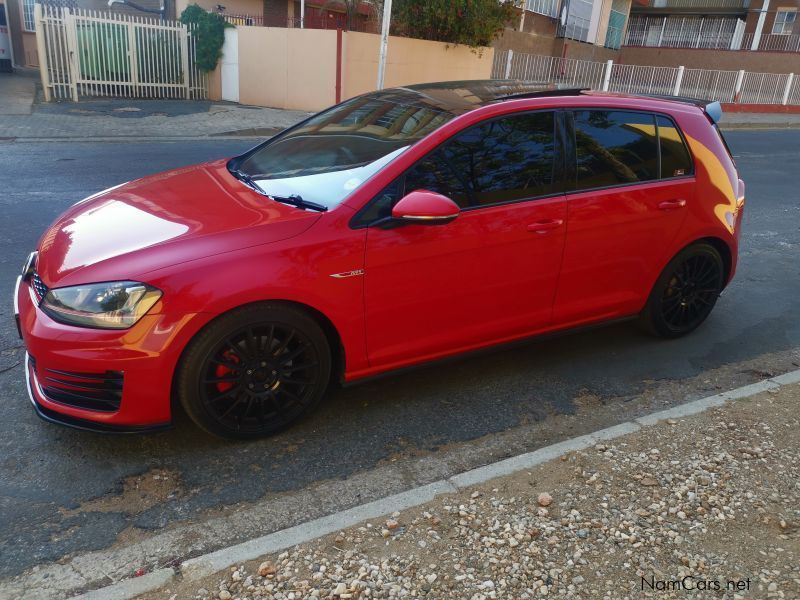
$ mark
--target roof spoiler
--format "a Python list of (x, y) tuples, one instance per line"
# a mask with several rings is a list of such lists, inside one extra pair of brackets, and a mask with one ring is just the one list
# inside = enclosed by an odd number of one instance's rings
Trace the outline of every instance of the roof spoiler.
[(723, 113), (721, 105), (719, 101), (713, 101), (705, 99), (678, 96), (651, 94), (637, 94), (644, 97), (690, 104), (702, 109), (714, 124), (718, 124), (721, 119)]
[(703, 108), (708, 117), (712, 120), (714, 124), (718, 124), (722, 116), (723, 112), (721, 105), (719, 101), (715, 101), (708, 104)]

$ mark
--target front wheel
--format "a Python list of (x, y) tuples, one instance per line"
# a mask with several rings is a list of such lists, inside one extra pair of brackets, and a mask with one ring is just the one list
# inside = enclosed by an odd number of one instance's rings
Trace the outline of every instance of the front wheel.
[(313, 408), (322, 398), (329, 382), (331, 371), (331, 357), (329, 344), (323, 330), (315, 320), (299, 309), (275, 303), (249, 305), (221, 316), (200, 332), (187, 348), (179, 368), (176, 381), (176, 392), (183, 407), (195, 423), (208, 432), (221, 437), (237, 439), (248, 439), (266, 436), (286, 428)]
[(660, 337), (673, 338), (687, 334), (694, 330), (709, 316), (724, 286), (724, 264), (719, 252), (712, 245), (701, 242), (692, 245), (679, 252), (665, 268), (651, 291), (646, 307), (640, 316), (640, 323), (645, 330)]

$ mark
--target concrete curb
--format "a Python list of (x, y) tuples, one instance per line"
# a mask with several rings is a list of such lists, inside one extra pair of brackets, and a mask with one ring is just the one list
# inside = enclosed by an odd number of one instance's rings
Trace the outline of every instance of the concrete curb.
[(416, 507), (432, 500), (438, 495), (455, 492), (550, 461), (570, 452), (586, 449), (601, 441), (611, 440), (629, 434), (667, 419), (676, 419), (698, 414), (726, 403), (800, 382), (800, 369), (788, 373), (640, 417), (633, 420), (461, 473), (439, 481), (323, 517), (184, 561), (177, 570), (161, 569), (137, 578), (123, 580), (117, 583), (79, 596), (80, 600), (126, 600), (162, 587), (177, 577), (193, 581), (264, 555), (278, 552), (354, 525), (365, 520)]
[(112, 585), (92, 591), (88, 592), (77, 597), (77, 600), (125, 600), (133, 598), (146, 592), (155, 590), (168, 583), (176, 576), (175, 570), (168, 568), (154, 571), (136, 578), (124, 580)]

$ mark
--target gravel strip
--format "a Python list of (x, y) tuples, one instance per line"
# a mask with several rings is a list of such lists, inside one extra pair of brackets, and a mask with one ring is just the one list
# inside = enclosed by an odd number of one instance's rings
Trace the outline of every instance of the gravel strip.
[(182, 582), (143, 597), (150, 599), (268, 599), (463, 598), (467, 599), (564, 597), (569, 598), (800, 598), (800, 410), (800, 384), (766, 392), (680, 421), (671, 419), (584, 451), (572, 453), (535, 469), (504, 477), (461, 493), (442, 496), (427, 505), (342, 531), (195, 583)]

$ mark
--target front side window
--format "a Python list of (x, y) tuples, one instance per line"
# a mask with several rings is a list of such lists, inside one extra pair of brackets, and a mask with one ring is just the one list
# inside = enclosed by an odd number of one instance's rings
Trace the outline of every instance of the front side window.
[(420, 189), (434, 191), (446, 196), (463, 208), (471, 204), (471, 196), (462, 179), (445, 159), (441, 151), (437, 151), (430, 154), (418, 162), (406, 173), (404, 187), (406, 193)]
[(466, 182), (471, 192), (471, 206), (483, 206), (526, 199), (550, 194), (557, 191), (554, 176), (555, 138), (554, 132), (555, 122), (554, 112), (538, 112), (499, 118), (469, 128), (444, 145), (442, 152), (445, 159)]
[(792, 33), (796, 19), (797, 13), (795, 9), (777, 9), (772, 31), (773, 34), (788, 35)]
[(556, 151), (555, 144), (555, 116), (553, 112), (534, 112), (493, 119), (466, 129), (420, 160), (378, 194), (354, 222), (356, 226), (366, 225), (389, 216), (394, 205), (404, 194), (421, 189), (443, 194), (465, 209), (536, 198), (560, 192), (554, 168)]
[(575, 189), (579, 190), (655, 180), (659, 178), (658, 146), (654, 114), (607, 110), (582, 110), (574, 112), (574, 122), (576, 153), (576, 176)]

